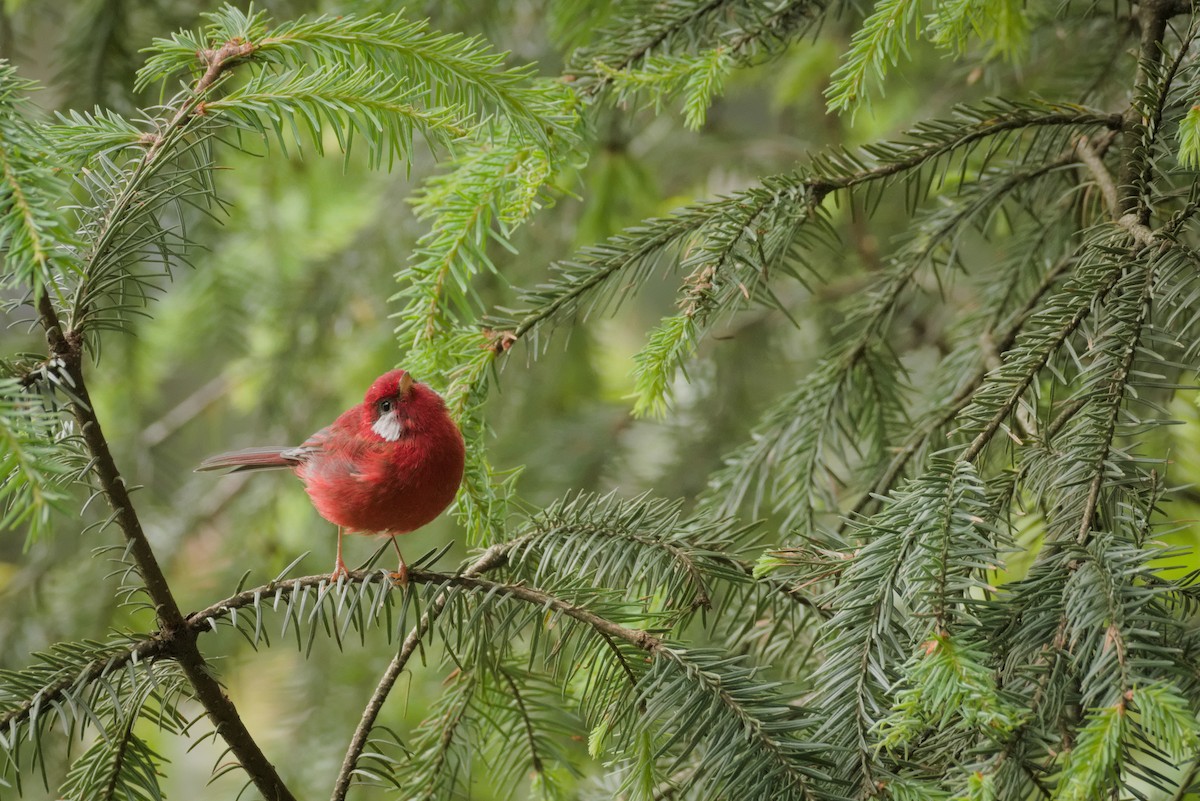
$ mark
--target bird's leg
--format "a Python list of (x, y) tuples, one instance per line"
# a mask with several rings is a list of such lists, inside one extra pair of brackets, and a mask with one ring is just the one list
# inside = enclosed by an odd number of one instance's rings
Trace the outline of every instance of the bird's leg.
[(391, 541), (399, 559), (398, 571), (390, 575), (396, 582), (405, 587), (408, 582), (408, 569), (395, 537), (391, 536)]
[(340, 525), (338, 528), (337, 552), (334, 570), (330, 578), (331, 583), (336, 583), (341, 576), (349, 577), (349, 572), (342, 556), (342, 549), (343, 529)]

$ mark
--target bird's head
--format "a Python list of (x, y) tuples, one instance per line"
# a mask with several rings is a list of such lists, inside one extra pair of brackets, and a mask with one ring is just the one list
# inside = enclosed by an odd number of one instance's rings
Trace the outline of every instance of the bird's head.
[(445, 415), (445, 408), (441, 397), (426, 385), (415, 381), (409, 373), (403, 370), (392, 370), (376, 379), (366, 394), (363, 404), (363, 424), (383, 441), (394, 442), (425, 430), (436, 415)]

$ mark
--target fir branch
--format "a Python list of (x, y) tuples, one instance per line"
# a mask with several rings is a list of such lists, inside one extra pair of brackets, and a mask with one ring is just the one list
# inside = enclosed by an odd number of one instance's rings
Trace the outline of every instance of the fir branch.
[(483, 117), (496, 110), (529, 141), (545, 143), (547, 139), (540, 95), (530, 82), (531, 67), (504, 68), (507, 53), (493, 51), (482, 38), (430, 31), (428, 21), (408, 21), (398, 13), (394, 15), (325, 15), (312, 19), (303, 18), (276, 26), (258, 44), (259, 51), (269, 55), (278, 52), (298, 61), (301, 52), (309, 54), (352, 52), (382, 65), (392, 64), (395, 73), (404, 76), (405, 81), (423, 87), (430, 107), (462, 105), (474, 116)]
[(71, 407), (91, 459), (91, 468), (122, 532), (154, 607), (161, 631), (210, 718), (252, 780), (268, 801), (287, 801), (293, 797), (244, 725), (237, 711), (216, 680), (196, 644), (195, 633), (188, 628), (147, 537), (112, 454), (91, 400), (83, 373), (83, 332), (75, 326), (86, 316), (89, 283), (101, 277), (94, 267), (103, 261), (130, 217), (130, 210), (143, 186), (159, 169), (174, 146), (181, 140), (195, 111), (209, 90), (231, 64), (245, 57), (252, 49), (247, 43), (231, 41), (199, 54), (206, 68), (190, 92), (184, 93), (168, 122), (127, 178), (125, 185), (104, 214), (84, 260), (84, 276), (78, 286), (70, 327), (63, 328), (52, 300), (44, 292), (38, 300), (38, 311), (52, 357), (60, 361), (64, 384), (70, 387)]
[[(510, 312), (511, 319), (494, 321), (510, 338), (505, 347), (548, 323), (561, 322), (569, 316), (605, 311), (637, 288), (669, 252), (712, 239), (722, 242), (723, 248), (707, 247), (706, 258), (717, 262), (745, 242), (743, 236), (768, 211), (781, 219), (786, 215), (810, 224), (824, 221), (817, 209), (829, 194), (871, 184), (885, 184), (891, 179), (936, 163), (940, 159), (959, 151), (966, 151), (982, 140), (1025, 129), (1058, 128), (1120, 127), (1120, 117), (1055, 107), (998, 103), (957, 109), (961, 120), (969, 125), (930, 124), (913, 130), (908, 140), (872, 147), (858, 155), (835, 151), (816, 158), (809, 169), (764, 180), (761, 186), (738, 192), (725, 199), (690, 206), (668, 217), (650, 219), (607, 240), (604, 244), (586, 248), (574, 259), (553, 264), (551, 281), (520, 293), (521, 308)], [(794, 225), (797, 233), (804, 232), (804, 226)]]
[(791, 42), (801, 38), (820, 22), (827, 10), (823, 0), (789, 0), (779, 3), (766, 3), (756, 0), (675, 0), (668, 3), (635, 3), (627, 16), (622, 16), (596, 35), (594, 44), (575, 50), (566, 69), (565, 79), (577, 85), (582, 96), (595, 97), (619, 85), (624, 77), (634, 78), (645, 71), (656, 58), (687, 62), (692, 54), (715, 58), (717, 54), (739, 65), (748, 65), (780, 52)]
[[(981, 358), (975, 371), (970, 378), (963, 382), (953, 396), (914, 428), (884, 469), (847, 515), (847, 521), (855, 520), (880, 498), (887, 495), (903, 475), (906, 467), (936, 433), (952, 423), (971, 402), (975, 393), (984, 382), (993, 366)], [(1024, 327), (1030, 314), (1035, 310), (1042, 299), (1074, 264), (1077, 255), (1071, 254), (1060, 260), (1049, 270), (1036, 288), (1010, 317), (1011, 321), (1007, 328), (999, 332), (987, 330), (980, 338), (992, 341), (992, 351), (1001, 356), (1013, 346)], [(849, 523), (844, 523), (838, 530), (843, 532)]]
[(77, 474), (75, 441), (66, 439), (59, 431), (61, 420), (56, 411), (45, 407), (46, 402), (29, 394), (19, 379), (0, 379), (0, 528), (12, 530), (22, 526), (26, 527), (26, 546), (45, 534), (51, 511), (60, 508), (67, 496), (61, 485)]
[(1116, 239), (1110, 234), (1089, 247), (1090, 262), (1081, 266), (1062, 291), (1049, 299), (1046, 306), (1032, 318), (1015, 347), (1013, 356), (978, 392), (960, 416), (967, 420), (980, 420), (979, 431), (958, 458), (965, 461), (976, 459), (1001, 427), (1004, 421), (1021, 400), (1025, 392), (1062, 345), (1094, 310), (1096, 301), (1104, 298), (1118, 281), (1126, 264), (1119, 260), (1110, 261), (1096, 255)]
[(20, 112), (27, 108), (26, 94), (36, 88), (36, 84), (19, 78), (15, 67), (6, 62), (0, 64), (0, 248), (4, 255), (3, 269), (0, 273), (0, 287), (31, 286), (35, 294), (55, 285), (55, 272), (76, 269), (68, 248), (73, 242), (58, 205), (67, 194), (65, 183), (51, 166), (50, 147), (43, 128), (25, 121)]
[(94, 799), (98, 801), (112, 801), (120, 797), (132, 801), (163, 801), (164, 795), (159, 780), (163, 776), (158, 766), (167, 759), (153, 750), (145, 740), (133, 731), (139, 716), (130, 713), (127, 720), (117, 720), (114, 728), (100, 737), (75, 761), (60, 790), (63, 799)]
[(1089, 481), (1087, 497), (1080, 516), (1076, 541), (1081, 545), (1086, 543), (1091, 533), (1102, 490), (1106, 482), (1109, 458), (1118, 429), (1118, 420), (1129, 388), (1128, 383), (1150, 308), (1152, 290), (1155, 278), (1155, 269), (1150, 265), (1145, 270), (1143, 289), (1140, 293), (1129, 292), (1135, 299), (1135, 313), (1115, 335), (1124, 351), (1116, 362), (1101, 403), (1108, 408), (1099, 437), (1100, 447), (1097, 451), (1093, 478)]
[[(1163, 74), (1161, 67), (1167, 23), (1174, 12), (1174, 4), (1165, 0), (1151, 0), (1138, 4), (1137, 15), (1140, 31), (1137, 71), (1133, 86), (1132, 101), (1124, 113), (1125, 126), (1129, 135), (1124, 139), (1120, 162), (1121, 168), (1118, 182), (1122, 215), (1133, 213), (1135, 223), (1146, 225), (1149, 221), (1149, 209), (1145, 199), (1145, 188), (1153, 145), (1172, 78), (1189, 46), (1183, 45), (1170, 68)], [(1188, 39), (1196, 35), (1194, 28)]]
[(342, 152), (349, 155), (356, 138), (365, 142), (371, 167), (377, 168), (385, 164), (390, 170), (396, 162), (406, 160), (413, 149), (413, 133), (419, 130), (429, 143), (445, 146), (469, 132), (467, 121), (453, 110), (426, 111), (409, 102), (414, 91), (394, 83), (388, 74), (361, 67), (353, 70), (320, 67), (279, 72), (260, 72), (222, 97), (204, 102), (203, 113), (230, 115), (241, 126), (259, 133), (266, 139), (271, 132), (281, 149), (286, 151), (290, 133), (304, 129), (316, 153), (323, 154), (325, 132), (332, 131)]
[(41, 713), (48, 708), (60, 709), (62, 700), (80, 694), (96, 681), (108, 675), (119, 673), (131, 665), (148, 663), (166, 654), (166, 644), (160, 639), (148, 637), (130, 642), (119, 640), (105, 643), (90, 641), (74, 644), (59, 644), (48, 652), (34, 655), (39, 660), (22, 671), (0, 671), (0, 745), (10, 751), (20, 739), (22, 727), (37, 725)]
[(139, 124), (125, 118), (111, 110), (99, 110), (95, 112), (84, 112), (73, 110), (59, 113), (57, 123), (49, 127), (49, 136), (54, 141), (56, 154), (70, 162), (82, 163), (101, 155), (111, 157), (127, 148), (151, 146), (154, 138), (149, 132), (153, 122), (144, 120)]
[(736, 559), (738, 541), (752, 528), (734, 519), (712, 519), (701, 515), (684, 519), (680, 504), (651, 499), (648, 495), (622, 500), (613, 493), (603, 496), (580, 493), (561, 500), (534, 515), (510, 551), (509, 562), (514, 572), (540, 585), (551, 579), (556, 584), (581, 582), (588, 585), (625, 588), (630, 600), (654, 598), (654, 604), (673, 615), (686, 615), (711, 605), (713, 579), (742, 584), (749, 576), (748, 566)]
[(327, 15), (300, 18), (271, 27), (265, 13), (246, 14), (230, 5), (206, 15), (210, 24), (202, 31), (180, 31), (170, 39), (156, 39), (151, 54), (138, 76), (138, 89), (181, 72), (194, 71), (193, 53), (231, 41), (245, 41), (256, 60), (282, 65), (292, 70), (312, 68), (314, 62), (322, 70), (364, 70), (372, 74), (387, 73), (387, 82), (399, 93), (413, 93), (428, 109), (458, 107), (479, 120), (497, 112), (529, 141), (548, 142), (539, 92), (530, 86), (531, 68), (503, 68), (507, 54), (493, 51), (481, 38), (431, 31), (427, 21), (408, 21), (401, 14)]
[[(646, 652), (661, 669), (694, 687), (699, 711), (703, 709), (720, 728), (708, 731), (703, 727), (690, 736), (693, 746), (710, 734), (724, 742), (739, 741), (754, 747), (739, 749), (729, 760), (727, 770), (715, 771), (707, 778), (718, 786), (746, 764), (758, 765), (765, 772), (761, 781), (795, 798), (816, 798), (808, 783), (817, 775), (805, 762), (816, 747), (794, 741), (786, 734), (796, 727), (781, 706), (757, 706), (773, 685), (760, 685), (749, 681), (754, 672), (748, 668), (734, 668), (707, 652), (679, 650), (645, 630), (631, 628), (595, 613), (590, 608), (523, 584), (500, 583), (462, 573), (451, 575), (410, 567), (409, 584), (441, 587), (443, 592), (459, 588), (478, 593), (488, 598), (511, 599), (541, 611), (540, 616), (550, 611), (578, 623), (598, 635)], [(188, 617), (188, 627), (198, 631), (211, 627), (217, 620), (236, 614), (236, 610), (257, 604), (266, 595), (273, 594), (281, 600), (307, 588), (329, 588), (328, 575), (294, 578), (285, 583), (245, 590)], [(352, 570), (340, 586), (389, 582), (385, 571)], [(642, 678), (638, 686), (656, 687), (664, 677), (654, 679)], [(382, 682), (377, 691), (380, 706), (390, 687)], [(429, 623), (410, 631), (410, 637), (420, 639)], [(650, 726), (650, 717), (639, 725)], [(501, 548), (484, 554), (500, 554)], [(374, 698), (368, 710), (376, 708)], [(390, 666), (385, 678), (393, 673)]]
[[(431, 625), (441, 613), (450, 598), (449, 590), (444, 589), (433, 600), (417, 624), (409, 631), (396, 655), (391, 660), (366, 706), (349, 744), (333, 788), (332, 801), (343, 801), (349, 789), (358, 764), (379, 714), (394, 685)], [(509, 552), (517, 541), (492, 546), (461, 573), (468, 578), (487, 573), (505, 564)], [(196, 617), (197, 623), (205, 618), (202, 613)]]
[[(1113, 255), (1126, 235), (1136, 244), (1123, 255), (1150, 263), (1163, 257), (1180, 228), (1196, 213), (1197, 207), (1189, 207), (1175, 214), (1159, 231), (1151, 231), (1136, 220), (1136, 215), (1124, 215), (1118, 222), (1123, 233), (1116, 235), (1104, 229), (1094, 233), (1083, 254), (1083, 261), (1061, 292), (1049, 299), (1045, 307), (1031, 318), (1013, 350), (1013, 355), (976, 394), (961, 416), (967, 423), (964, 429), (979, 431), (958, 458), (969, 461), (978, 457), (1019, 403), (1037, 376), (1059, 349), (1079, 328), (1118, 282), (1131, 262)], [(1145, 249), (1152, 245), (1155, 249), (1151, 252)]]
[(203, 116), (195, 113), (227, 70), (253, 52), (253, 46), (247, 42), (231, 40), (217, 47), (192, 52), (206, 68), (193, 87), (174, 99), (170, 115), (152, 135), (149, 146), (130, 168), (121, 171), (106, 203), (96, 210), (97, 219), (85, 229), (86, 252), (83, 258), (82, 276), (69, 309), (68, 327), (71, 331), (81, 332), (100, 291), (96, 285), (103, 287), (114, 262), (119, 262), (118, 245), (128, 243), (121, 236), (129, 236), (128, 228), (136, 233), (153, 209), (141, 195), (170, 159), (173, 151), (183, 143), (187, 134), (202, 124)]
[(195, 632), (188, 627), (145, 533), (129, 494), (129, 490), (116, 465), (92, 403), (82, 370), (81, 338), (74, 332), (64, 333), (49, 296), (43, 293), (39, 302), (39, 311), (52, 355), (61, 361), (64, 381), (71, 389), (71, 407), (91, 460), (91, 469), (122, 533), (153, 605), (163, 638), (170, 644), (171, 651), (190, 681), (197, 697), (247, 773), (268, 801), (288, 801), (293, 797), (246, 727), (236, 709), (215, 678), (196, 644)]
[[(881, 453), (889, 444), (889, 432), (902, 415), (901, 386), (894, 376), (901, 371), (890, 363), (885, 335), (903, 294), (909, 289), (915, 275), (968, 220), (993, 209), (1022, 188), (1052, 174), (1076, 158), (1072, 150), (1047, 163), (1026, 169), (981, 177), (962, 192), (956, 202), (936, 210), (915, 227), (911, 242), (898, 253), (885, 273), (865, 295), (866, 301), (840, 326), (841, 341), (800, 386), (772, 406), (752, 434), (751, 441), (726, 458), (724, 467), (712, 476), (703, 501), (729, 515), (751, 496), (751, 512), (755, 514), (769, 495), (788, 507), (784, 527), (797, 527), (803, 532), (811, 531), (821, 499), (829, 509), (836, 508), (831, 489), (820, 495), (820, 472), (833, 473), (830, 463), (852, 464), (855, 457)], [(883, 478), (890, 484), (924, 438), (911, 439), (892, 463), (900, 465)], [(960, 410), (971, 396), (959, 395), (956, 405)], [(866, 405), (857, 399), (870, 395), (877, 400)], [(826, 484), (841, 486), (835, 475)]]
[(874, 747), (875, 733), (892, 706), (889, 697), (898, 667), (906, 661), (916, 644), (947, 633), (962, 612), (951, 614), (950, 605), (961, 607), (981, 583), (975, 574), (996, 558), (984, 518), (982, 484), (970, 463), (938, 461), (919, 477), (893, 493), (879, 512), (859, 525), (866, 543), (849, 559), (838, 584), (822, 599), (834, 608), (834, 615), (822, 625), (822, 641), (827, 657), (813, 677), (814, 692), (810, 702), (827, 713), (815, 736), (856, 751), (857, 775), (843, 768), (843, 775), (861, 787), (870, 787), (881, 770)]
[(830, 110), (844, 111), (856, 107), (863, 98), (867, 77), (872, 75), (882, 78), (888, 66), (895, 66), (903, 55), (907, 55), (909, 37), (913, 36), (920, 4), (915, 0), (878, 0), (872, 12), (855, 32), (851, 40), (851, 46), (842, 63), (832, 75), (832, 81), (825, 91)]

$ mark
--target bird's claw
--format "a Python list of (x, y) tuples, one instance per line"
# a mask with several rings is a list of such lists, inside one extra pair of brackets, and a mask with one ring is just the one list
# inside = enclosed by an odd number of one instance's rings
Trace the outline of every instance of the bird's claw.
[(409, 581), (407, 565), (401, 565), (399, 571), (390, 573), (389, 576), (396, 585), (403, 587), (407, 587)]
[(336, 562), (334, 569), (330, 577), (331, 584), (337, 584), (340, 578), (344, 577), (349, 579), (350, 573), (344, 561), (339, 557)]

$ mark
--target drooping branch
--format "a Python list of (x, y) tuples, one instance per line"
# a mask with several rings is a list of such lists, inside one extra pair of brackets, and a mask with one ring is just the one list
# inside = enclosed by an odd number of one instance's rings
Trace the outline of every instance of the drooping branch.
[[(991, 368), (986, 362), (982, 362), (972, 376), (940, 411), (915, 428), (895, 453), (869, 492), (865, 493), (847, 516), (846, 521), (856, 520), (882, 497), (888, 494), (903, 474), (909, 462), (928, 442), (935, 433), (951, 423), (970, 402), (975, 392), (985, 380)], [(1041, 300), (1069, 268), (1075, 258), (1073, 254), (1060, 260), (1044, 277), (1038, 286), (1012, 316), (1012, 323), (995, 339), (993, 330), (987, 333), (993, 337), (992, 347), (995, 353), (1003, 354), (1013, 346), (1025, 322)], [(845, 532), (847, 522), (839, 526), (839, 532)]]

